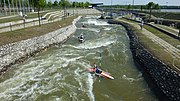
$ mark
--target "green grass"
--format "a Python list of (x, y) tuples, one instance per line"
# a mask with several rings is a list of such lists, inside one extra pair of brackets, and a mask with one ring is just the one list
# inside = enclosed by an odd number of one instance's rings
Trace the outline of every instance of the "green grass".
[(159, 31), (154, 28), (151, 27), (147, 25), (144, 25), (144, 28), (152, 33), (160, 38), (164, 40), (175, 47), (177, 47), (177, 45), (180, 45), (180, 41), (171, 37), (170, 36), (163, 33)]
[(71, 17), (55, 22), (43, 25), (39, 26), (41, 27), (37, 26), (29, 27), (28, 28), (12, 31), (10, 32), (0, 33), (0, 45), (2, 45), (15, 42), (22, 40), (28, 39), (31, 38), (38, 36), (40, 36), (56, 30), (69, 25), (72, 23), (73, 19), (77, 17), (78, 16), (75, 16)]
[[(11, 24), (12, 30), (14, 26), (19, 26), (24, 24), (25, 23), (22, 23), (18, 24), (12, 25)], [(26, 22), (25, 25), (31, 23), (33, 23), (40, 20), (32, 20), (34, 21)], [(1, 27), (0, 28), (1, 29), (9, 27), (10, 29), (10, 24), (9, 26)]]
[[(173, 60), (174, 58), (162, 48), (162, 47), (155, 43), (150, 39), (143, 34), (142, 35), (142, 31), (136, 28), (132, 25), (127, 23), (125, 24), (128, 24), (130, 27), (138, 37), (139, 41), (149, 52), (153, 54), (153, 56), (154, 56), (169, 66), (173, 69), (177, 71), (173, 65)], [(178, 68), (180, 68), (180, 62), (179, 60), (175, 60), (177, 61), (174, 61), (174, 65)], [(153, 29), (152, 28), (148, 29), (150, 27), (146, 26), (145, 26), (147, 29), (152, 31), (156, 33), (157, 32)], [(158, 31), (158, 35), (159, 33), (161, 37), (162, 36), (166, 38), (169, 36), (164, 36), (161, 32), (161, 35)], [(172, 39), (167, 39), (170, 41), (171, 41), (173, 44), (175, 40), (171, 38)], [(180, 71), (178, 71), (179, 72), (180, 74)]]
[(178, 33), (178, 31), (173, 30), (174, 28), (162, 25), (156, 24), (156, 26), (157, 26), (164, 29), (177, 35)]
[[(154, 28), (147, 25), (144, 25), (144, 28), (154, 34), (167, 42), (175, 47), (177, 47), (177, 45), (180, 45), (180, 41), (171, 37), (170, 36), (163, 33), (159, 31)], [(130, 22), (134, 24), (139, 24), (139, 23), (131, 20), (123, 19), (124, 20)], [(176, 33), (177, 33), (177, 32), (176, 31)]]
[[(180, 13), (179, 12), (175, 13), (177, 12), (158, 12), (152, 11), (152, 16), (156, 17), (157, 18), (171, 19), (174, 20), (180, 20)], [(149, 11), (141, 11), (143, 12), (139, 11), (140, 13), (144, 13), (145, 15), (149, 15)]]
[(17, 16), (15, 17), (8, 18), (2, 19), (1, 18), (0, 23), (4, 23), (14, 21), (22, 20), (22, 17)]
[[(19, 16), (14, 17), (2, 19), (1, 18), (0, 23), (4, 23), (14, 21), (23, 20), (23, 18)], [(37, 18), (38, 16), (38, 14), (36, 13), (31, 13), (26, 15), (28, 16), (27, 19), (33, 18)], [(40, 15), (40, 16), (43, 15), (44, 15), (48, 12), (51, 12), (49, 11), (45, 12), (41, 12)]]
[(163, 17), (165, 19), (171, 19), (180, 20), (180, 16), (179, 18), (180, 14), (180, 13), (176, 13), (170, 12), (166, 13), (168, 12), (154, 12), (151, 14), (157, 17)]
[(120, 18), (131, 23), (138, 24), (140, 24), (138, 22), (131, 20), (126, 19), (124, 18)]

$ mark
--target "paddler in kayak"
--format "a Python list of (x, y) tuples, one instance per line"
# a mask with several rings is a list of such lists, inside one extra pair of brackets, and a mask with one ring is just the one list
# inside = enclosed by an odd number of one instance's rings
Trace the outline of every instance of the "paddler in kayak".
[(94, 62), (94, 68), (96, 73), (101, 74), (102, 72)]

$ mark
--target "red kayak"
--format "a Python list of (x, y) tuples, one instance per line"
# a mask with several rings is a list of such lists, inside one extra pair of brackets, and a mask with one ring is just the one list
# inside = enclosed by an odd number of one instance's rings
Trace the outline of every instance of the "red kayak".
[(100, 76), (110, 79), (114, 79), (114, 77), (109, 74), (110, 73), (104, 72), (104, 71), (99, 69), (100, 71), (100, 73), (96, 73), (96, 72), (95, 68), (89, 68), (89, 70), (88, 68), (89, 72), (91, 72), (95, 73)]

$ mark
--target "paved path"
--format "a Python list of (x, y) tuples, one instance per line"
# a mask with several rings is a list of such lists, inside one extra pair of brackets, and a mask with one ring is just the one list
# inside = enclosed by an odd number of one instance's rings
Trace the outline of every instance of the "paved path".
[[(24, 23), (22, 20), (9, 22), (3, 23), (0, 24), (0, 33), (11, 31), (12, 31), (25, 28), (38, 25), (38, 23), (39, 25), (38, 18), (34, 18), (30, 19), (26, 19), (25, 23), (26, 22), (24, 26)], [(61, 20), (63, 18), (64, 14), (64, 10), (60, 11), (49, 12), (44, 15), (43, 18), (47, 18), (45, 20), (41, 20), (41, 24), (45, 24)], [(67, 13), (69, 13), (69, 16), (71, 16), (75, 14), (98, 14), (102, 13), (95, 9), (76, 9), (74, 10), (67, 10), (66, 9)], [(10, 25), (11, 23), (11, 27)]]
[[(155, 43), (159, 45), (160, 46), (174, 58), (176, 58), (179, 62), (180, 58), (180, 50), (176, 48), (167, 42), (155, 35), (147, 30), (143, 28), (142, 30), (142, 34), (143, 34), (153, 41)], [(137, 24), (122, 20), (118, 19), (120, 21), (131, 24), (132, 25), (138, 29), (140, 30), (140, 26)]]
[[(19, 21), (11, 21), (11, 22), (2, 23), (0, 24), (0, 28), (5, 28), (5, 27), (9, 27), (10, 26), (10, 23), (13, 26), (13, 25), (19, 25), (19, 24), (23, 24), (24, 22), (23, 20), (19, 20)], [(60, 14), (63, 15), (62, 11), (54, 11), (54, 12), (49, 12), (45, 14), (44, 16), (42, 16), (42, 18), (46, 18), (48, 15), (51, 15), (45, 20), (49, 20), (50, 19), (49, 17), (51, 17), (52, 15), (55, 15), (55, 14), (58, 15)], [(30, 18), (30, 19), (26, 19), (25, 22), (28, 23), (28, 22), (34, 22), (34, 21), (37, 21), (38, 22), (37, 20), (38, 20), (38, 18)], [(0, 29), (1, 30), (1, 29)], [(0, 32), (1, 32), (1, 31)]]
[[(8, 26), (5, 25), (5, 24), (10, 25), (8, 23), (4, 23), (4, 24), (4, 28), (0, 28), (0, 33), (11, 31), (12, 31), (25, 28), (33, 26), (39, 25), (38, 18), (33, 18), (31, 19), (27, 19), (25, 24), (24, 25), (23, 21), (21, 21), (13, 22), (13, 26), (12, 27)], [(43, 16), (44, 17), (48, 16), (46, 15), (49, 14), (51, 15), (46, 19), (44, 20), (41, 20), (41, 24), (45, 24), (53, 22), (60, 20), (61, 20), (61, 19), (63, 16), (63, 12), (59, 11), (57, 12), (55, 12), (47, 13), (47, 14)], [(49, 21), (50, 18), (54, 16), (55, 15), (59, 17), (53, 20)]]
[[(0, 20), (11, 18), (19, 16), (18, 14), (14, 14), (16, 15), (4, 16), (0, 17)], [(40, 11), (40, 13), (50, 11), (52, 10), (46, 10), (44, 11)], [(30, 12), (32, 13), (28, 13), (28, 14), (39, 13), (37, 12)], [(17, 12), (16, 11), (16, 13), (17, 13)]]

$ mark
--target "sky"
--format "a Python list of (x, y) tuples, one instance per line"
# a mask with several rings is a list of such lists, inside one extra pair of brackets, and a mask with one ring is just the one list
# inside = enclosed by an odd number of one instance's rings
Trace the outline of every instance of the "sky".
[[(180, 6), (180, 0), (134, 0), (134, 4), (137, 5), (144, 5), (148, 3), (148, 2), (152, 2), (157, 3), (160, 5), (165, 5), (172, 6), (172, 5), (176, 6)], [(115, 4), (123, 5), (127, 5), (128, 3), (128, 5), (133, 3), (133, 0), (112, 0), (112, 5), (117, 5)], [(70, 1), (85, 2), (85, 1), (92, 2), (103, 2), (104, 5), (111, 5), (111, 0), (68, 0)], [(58, 1), (59, 1), (61, 0), (56, 0)], [(55, 0), (51, 0), (54, 1), (55, 1)]]

